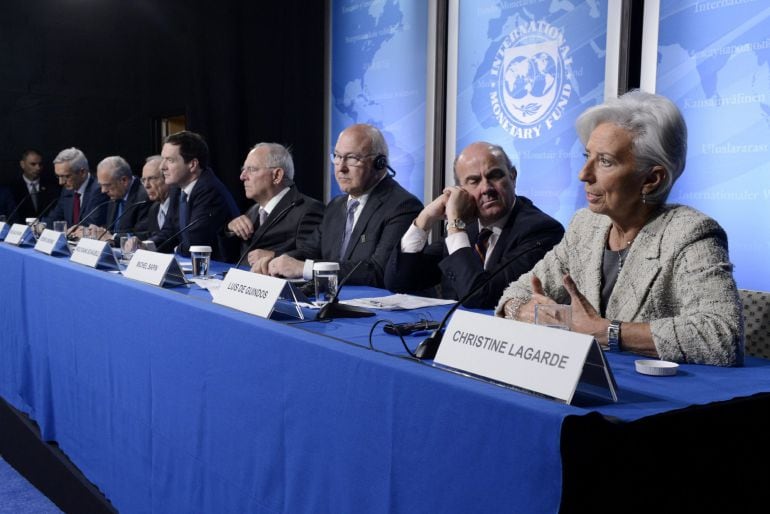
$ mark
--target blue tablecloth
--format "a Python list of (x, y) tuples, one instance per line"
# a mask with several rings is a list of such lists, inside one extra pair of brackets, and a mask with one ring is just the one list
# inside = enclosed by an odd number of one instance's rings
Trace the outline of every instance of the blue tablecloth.
[[(296, 326), (257, 318), (210, 303), (209, 293), (194, 288), (161, 289), (24, 249), (0, 245), (0, 396), (36, 420), (45, 439), (55, 440), (86, 476), (96, 484), (121, 512), (557, 512), (561, 486), (560, 436), (563, 419), (597, 411), (625, 422), (689, 406), (770, 391), (767, 361), (753, 360), (742, 370), (685, 365), (677, 377), (655, 378), (635, 374), (632, 355), (609, 356), (620, 387), (620, 403), (587, 409), (561, 404), (459, 376), (423, 364), (368, 350), (368, 334), (375, 318), (304, 323)], [(396, 339), (377, 329), (373, 344), (380, 349), (406, 356)], [(440, 319), (446, 307), (419, 312), (386, 313), (397, 322), (427, 316)], [(342, 296), (380, 294), (378, 290), (350, 288)]]

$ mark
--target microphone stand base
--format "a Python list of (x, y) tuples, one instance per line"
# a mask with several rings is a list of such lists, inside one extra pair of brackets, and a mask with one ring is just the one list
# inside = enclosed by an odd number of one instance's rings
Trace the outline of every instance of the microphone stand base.
[(358, 318), (375, 316), (375, 312), (365, 308), (342, 304), (335, 302), (330, 302), (323, 306), (319, 311), (315, 319), (322, 320), (344, 318)]

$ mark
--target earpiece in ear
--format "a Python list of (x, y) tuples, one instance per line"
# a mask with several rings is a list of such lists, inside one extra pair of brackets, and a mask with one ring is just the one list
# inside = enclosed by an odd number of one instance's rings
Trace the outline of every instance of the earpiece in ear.
[(375, 170), (380, 171), (386, 168), (387, 166), (387, 157), (382, 154), (378, 154), (373, 161), (373, 166)]

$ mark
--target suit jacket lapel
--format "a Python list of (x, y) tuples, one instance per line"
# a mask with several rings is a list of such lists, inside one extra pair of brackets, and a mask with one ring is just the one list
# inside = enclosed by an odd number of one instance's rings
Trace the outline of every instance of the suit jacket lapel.
[[(355, 225), (348, 245), (345, 254), (340, 256), (340, 260), (344, 260), (350, 256), (357, 245), (359, 243), (369, 221), (375, 212), (381, 208), (383, 202), (382, 187), (381, 181), (374, 189), (367, 200), (359, 217)], [(344, 231), (347, 215), (347, 200), (343, 205), (343, 220), (342, 224), (343, 228), (342, 233), (342, 237), (344, 237)], [(342, 239), (340, 238), (340, 246)]]

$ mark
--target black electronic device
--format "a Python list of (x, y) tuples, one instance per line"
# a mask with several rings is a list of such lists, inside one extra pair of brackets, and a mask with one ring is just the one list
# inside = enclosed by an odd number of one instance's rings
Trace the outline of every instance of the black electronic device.
[(433, 320), (422, 320), (416, 322), (388, 323), (384, 325), (383, 329), (387, 334), (406, 336), (418, 332), (433, 330), (440, 326), (440, 322)]

